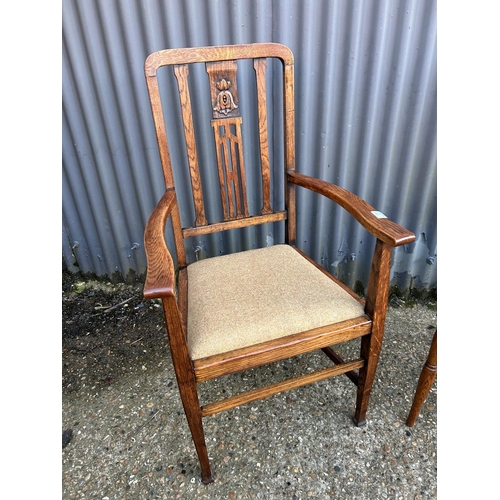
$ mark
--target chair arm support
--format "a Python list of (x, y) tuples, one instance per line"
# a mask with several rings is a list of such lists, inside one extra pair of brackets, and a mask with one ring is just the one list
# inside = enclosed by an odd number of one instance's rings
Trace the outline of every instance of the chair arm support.
[(144, 237), (144, 241), (147, 261), (147, 271), (143, 294), (145, 298), (150, 299), (171, 296), (175, 296), (175, 272), (173, 260), (165, 242), (165, 226), (168, 218), (171, 214), (173, 207), (176, 202), (175, 190), (167, 190), (162, 197), (154, 209), (146, 225)]
[(416, 236), (411, 232), (387, 218), (379, 218), (373, 213), (377, 211), (365, 201), (354, 194), (334, 184), (292, 171), (288, 171), (288, 181), (296, 185), (306, 188), (322, 195), (337, 203), (349, 212), (362, 226), (379, 239), (392, 247), (395, 247), (413, 242)]

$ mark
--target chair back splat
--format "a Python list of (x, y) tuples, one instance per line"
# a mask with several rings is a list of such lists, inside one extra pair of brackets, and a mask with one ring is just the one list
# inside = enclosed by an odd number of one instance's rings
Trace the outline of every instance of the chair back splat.
[[(293, 55), (288, 47), (273, 42), (242, 45), (161, 50), (150, 55), (144, 65), (166, 190), (148, 220), (144, 236), (148, 267), (144, 291), (145, 298), (162, 300), (171, 354), (182, 401), (200, 463), (203, 483), (213, 482), (202, 422), (203, 417), (344, 373), (356, 386), (356, 409), (353, 419), (358, 426), (365, 423), (369, 399), (382, 344), (388, 295), (391, 248), (414, 241), (414, 235), (389, 219), (352, 193), (339, 186), (295, 172), (294, 74)], [(376, 240), (366, 299), (361, 298), (317, 264), (296, 246), (296, 187), (325, 196), (349, 212)], [(200, 404), (198, 385), (212, 379), (310, 352), (321, 349), (332, 362), (332, 366), (273, 384), (263, 382), (262, 387), (217, 401)], [(275, 245), (197, 260), (188, 258), (186, 239), (244, 227), (273, 223), (284, 225), (283, 240)], [(167, 137), (178, 118), (176, 133), (182, 128), (185, 144), (186, 165), (176, 164), (173, 170)], [(160, 92), (158, 69), (169, 66), (179, 96), (175, 109), (164, 109), (167, 91)], [(360, 339), (359, 358), (343, 360), (331, 347), (356, 338)], [(165, 238), (165, 227), (169, 219), (174, 237), (174, 248), (169, 250)], [(174, 181), (178, 176), (182, 187), (179, 192)], [(273, 92), (268, 92), (271, 71)], [(274, 59), (281, 62), (279, 76)], [(280, 111), (270, 119), (270, 109)], [(275, 80), (280, 81), (281, 93), (276, 87)]]

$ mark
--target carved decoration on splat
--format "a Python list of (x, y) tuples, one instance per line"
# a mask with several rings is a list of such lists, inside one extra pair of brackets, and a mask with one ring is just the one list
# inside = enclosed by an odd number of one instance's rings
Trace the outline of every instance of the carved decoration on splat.
[(206, 63), (206, 70), (209, 76), (213, 117), (214, 119), (238, 117), (240, 114), (238, 103), (237, 82), (236, 78), (237, 66), (236, 61), (224, 61), (222, 62)]
[(216, 99), (216, 104), (213, 110), (226, 116), (232, 111), (238, 107), (235, 103), (231, 92), (229, 89), (231, 86), (231, 81), (223, 79), (215, 84), (219, 92)]

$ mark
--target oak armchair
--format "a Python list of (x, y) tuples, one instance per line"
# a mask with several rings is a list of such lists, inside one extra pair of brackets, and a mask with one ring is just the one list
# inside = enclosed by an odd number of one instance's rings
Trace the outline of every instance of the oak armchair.
[[(202, 422), (203, 417), (333, 376), (345, 373), (357, 387), (354, 421), (357, 426), (365, 424), (369, 399), (381, 348), (387, 307), (391, 253), (392, 248), (412, 242), (415, 235), (389, 219), (355, 195), (338, 186), (297, 172), (295, 167), (293, 55), (288, 47), (274, 43), (162, 50), (149, 55), (144, 66), (165, 182), (165, 192), (147, 222), (144, 236), (148, 265), (144, 297), (162, 301), (172, 358), (181, 397), (201, 467), (202, 482), (213, 482)], [(376, 242), (365, 301), (298, 249), (296, 243), (296, 191), (298, 187), (319, 193), (343, 207), (376, 238)], [(201, 406), (197, 386), (205, 381), (320, 349), (334, 362), (330, 367), (266, 386), (241, 394)], [(173, 110), (163, 110), (157, 70), (164, 66), (171, 66), (178, 87), (185, 140), (194, 222), (183, 225), (174, 176), (183, 166), (172, 168), (165, 120)], [(188, 262), (185, 239), (243, 227), (271, 223), (285, 225), (283, 242), (270, 246)], [(242, 102), (249, 97), (238, 94), (237, 72), (241, 59), (253, 62), (255, 85), (255, 116), (258, 123), (258, 161), (250, 165), (245, 164), (243, 152), (244, 109)], [(270, 157), (265, 67), (272, 58), (282, 62), (283, 159)], [(204, 64), (207, 88), (205, 95), (212, 117), (203, 135), (194, 125), (189, 66)], [(197, 141), (201, 138), (214, 140), (220, 196), (210, 198), (204, 187), (207, 158), (199, 158)], [(249, 171), (256, 168), (260, 186), (259, 210), (252, 212), (246, 189)], [(330, 346), (360, 338), (360, 357), (345, 362)], [(276, 169), (284, 187), (284, 207), (274, 208), (272, 196)], [(168, 219), (172, 227), (174, 254), (167, 248), (165, 230)], [(216, 205), (220, 218), (210, 221), (206, 209)]]

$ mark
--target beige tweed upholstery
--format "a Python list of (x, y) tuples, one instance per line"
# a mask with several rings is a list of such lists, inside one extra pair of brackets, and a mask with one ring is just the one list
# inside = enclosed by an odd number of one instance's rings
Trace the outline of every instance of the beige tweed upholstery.
[(292, 334), (362, 316), (365, 312), (361, 304), (288, 245), (278, 245), (202, 260), (188, 266), (188, 344), (191, 357), (197, 359), (278, 338)]

